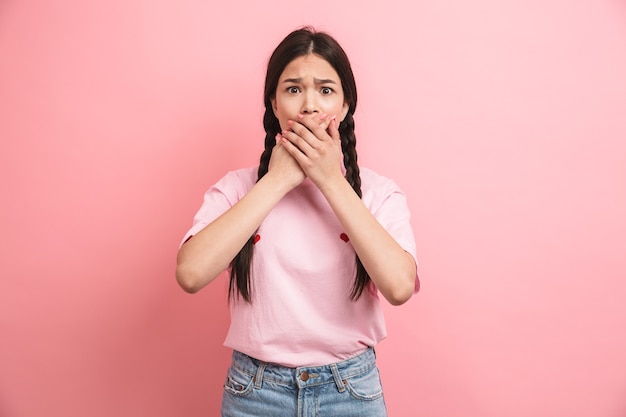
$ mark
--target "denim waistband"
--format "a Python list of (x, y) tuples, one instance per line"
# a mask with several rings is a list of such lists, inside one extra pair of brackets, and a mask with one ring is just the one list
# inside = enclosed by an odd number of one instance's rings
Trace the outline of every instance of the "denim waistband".
[(232, 366), (240, 371), (252, 376), (254, 380), (255, 388), (261, 388), (263, 381), (294, 387), (303, 388), (331, 383), (335, 383), (341, 393), (345, 388), (345, 379), (367, 372), (376, 366), (376, 356), (373, 348), (368, 348), (366, 351), (352, 358), (328, 365), (291, 368), (265, 362), (258, 360), (238, 351), (233, 352)]

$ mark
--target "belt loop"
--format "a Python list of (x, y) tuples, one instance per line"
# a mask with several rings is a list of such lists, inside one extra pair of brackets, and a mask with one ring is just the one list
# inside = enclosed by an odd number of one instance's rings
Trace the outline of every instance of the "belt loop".
[(262, 385), (263, 374), (265, 369), (267, 365), (267, 363), (261, 361), (257, 370), (256, 375), (254, 379), (255, 383), (254, 385), (255, 389), (260, 389)]
[(331, 372), (333, 376), (339, 392), (342, 393), (346, 390), (345, 385), (340, 375), (336, 364), (331, 364), (330, 366)]

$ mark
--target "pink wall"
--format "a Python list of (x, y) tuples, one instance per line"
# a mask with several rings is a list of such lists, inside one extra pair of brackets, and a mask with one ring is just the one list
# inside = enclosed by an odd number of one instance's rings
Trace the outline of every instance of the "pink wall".
[(228, 320), (224, 279), (191, 297), (176, 287), (173, 274), (177, 246), (201, 200), (202, 192), (228, 169), (254, 164), (261, 149), (262, 77), (271, 48), (291, 29), (309, 22), (336, 35), (351, 56), (360, 91), (357, 125), (361, 163), (395, 178), (409, 195), (421, 264), (422, 292), (405, 306), (387, 309), (390, 338), (378, 347), (390, 416), (469, 417), (624, 417), (626, 409), (626, 109), (626, 3), (615, 0), (562, 0), (385, 2), (383, 7), (359, 1), (302, 3), (272, 0), (241, 5), (235, 2), (113, 0), (104, 2), (5, 1), (0, 4), (0, 184), (2, 189), (0, 272), (0, 417), (217, 416), (228, 351), (221, 346)]

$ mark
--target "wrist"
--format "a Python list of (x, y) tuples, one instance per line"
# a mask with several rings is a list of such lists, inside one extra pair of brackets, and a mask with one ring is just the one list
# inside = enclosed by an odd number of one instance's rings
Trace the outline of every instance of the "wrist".
[(353, 190), (346, 178), (342, 175), (337, 175), (322, 182), (318, 187), (322, 193), (327, 198), (328, 198), (334, 195), (349, 192)]
[(276, 194), (277, 197), (281, 198), (290, 191), (298, 185), (301, 181), (297, 182), (287, 176), (278, 174), (273, 171), (269, 171), (256, 183), (262, 186), (267, 188), (269, 193)]

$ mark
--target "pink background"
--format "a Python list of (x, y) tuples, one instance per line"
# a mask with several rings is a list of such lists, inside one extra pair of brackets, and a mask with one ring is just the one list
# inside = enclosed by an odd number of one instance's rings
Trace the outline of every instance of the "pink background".
[(102, 2), (5, 0), (0, 3), (0, 183), (2, 194), (0, 209), (0, 417), (217, 416), (222, 383), (230, 352), (221, 345), (228, 322), (224, 278), (192, 297), (178, 288), (174, 279), (175, 253), (206, 188), (229, 169), (255, 165), (262, 146), (262, 83), (266, 61), (274, 46), (291, 30), (307, 22), (336, 35), (352, 59), (360, 95), (356, 117), (361, 163), (396, 179), (409, 196), (421, 265), (422, 291), (405, 306), (386, 308), (390, 337), (377, 349), (391, 417), (626, 416), (626, 72), (626, 3), (616, 0), (564, 0), (390, 1), (368, 4), (362, 0), (303, 2), (273, 0), (243, 4), (231, 2), (111, 0)]

